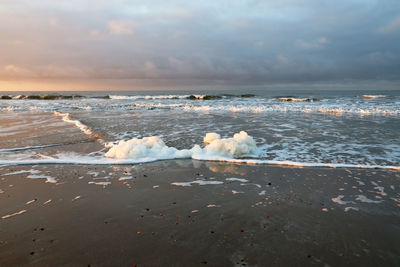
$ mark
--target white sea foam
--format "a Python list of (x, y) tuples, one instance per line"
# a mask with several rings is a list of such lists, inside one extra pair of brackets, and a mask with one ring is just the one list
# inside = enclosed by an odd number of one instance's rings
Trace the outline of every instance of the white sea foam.
[(2, 216), (2, 219), (6, 219), (11, 217), (15, 217), (14, 216), (22, 214), (26, 212), (26, 210), (21, 210), (21, 211), (13, 213), (13, 214), (6, 215)]
[(206, 145), (211, 143), (212, 141), (220, 139), (220, 135), (216, 133), (207, 133), (203, 140)]
[(356, 199), (357, 200), (361, 202), (368, 203), (372, 203), (377, 204), (383, 202), (381, 201), (375, 201), (367, 198), (366, 196), (362, 195), (358, 195)]
[(196, 181), (186, 182), (175, 182), (171, 183), (171, 185), (180, 186), (186, 187), (191, 186), (194, 184), (203, 185), (216, 185), (223, 184), (223, 182), (219, 181), (214, 181), (198, 180), (194, 180)]
[(221, 138), (217, 133), (208, 133), (204, 139), (204, 140), (207, 145), (203, 148), (198, 145), (196, 145), (190, 150), (185, 149), (179, 150), (173, 147), (168, 147), (158, 136), (146, 137), (140, 139), (136, 138), (126, 141), (121, 141), (117, 144), (112, 146), (109, 151), (104, 155), (107, 157), (117, 159), (131, 159), (135, 160), (158, 159), (174, 159), (181, 158), (217, 156), (224, 157), (230, 157), (248, 155), (254, 153), (256, 150), (256, 144), (253, 138), (243, 131), (239, 133), (235, 134), (233, 138)]
[(111, 184), (111, 182), (95, 182), (91, 181), (89, 182), (88, 183), (88, 184), (92, 184), (97, 185), (106, 186)]
[(379, 191), (377, 192), (376, 193), (384, 197), (388, 196), (386, 195), (388, 194), (384, 192), (384, 188), (383, 186), (379, 186), (376, 182), (372, 181), (371, 180), (371, 184), (375, 185), (374, 189), (376, 189)]
[(358, 211), (359, 209), (355, 207), (345, 207), (344, 211), (347, 212), (351, 210)]
[(89, 128), (89, 127), (77, 120), (74, 120), (70, 118), (70, 114), (68, 113), (63, 113), (56, 111), (54, 111), (54, 114), (62, 117), (63, 121), (74, 124), (77, 127), (83, 132), (88, 135), (92, 135), (92, 131)]
[(221, 207), (220, 205), (210, 204), (206, 206), (208, 208)]
[[(73, 153), (66, 154), (58, 154), (53, 157), (49, 157), (49, 159), (33, 159), (11, 160), (0, 160), (0, 165), (8, 166), (13, 165), (30, 165), (53, 164), (68, 164), (91, 165), (117, 165), (136, 164), (154, 162), (154, 161), (163, 160), (162, 158), (152, 158), (130, 159), (117, 159), (98, 156), (97, 157), (81, 155)], [(371, 169), (385, 169), (397, 171), (400, 171), (400, 166), (371, 165), (353, 164), (343, 164), (321, 163), (304, 162), (284, 161), (271, 160), (253, 159), (238, 159), (225, 157), (200, 155), (192, 155), (192, 159), (208, 161), (212, 161), (227, 162), (237, 164), (260, 165), (266, 164), (267, 165), (294, 166), (292, 167), (312, 167), (335, 168), (348, 168)]]
[(248, 182), (248, 180), (247, 179), (237, 178), (226, 178), (227, 181), (236, 181), (244, 183)]
[(348, 168), (371, 169), (387, 169), (391, 170), (400, 171), (400, 166), (388, 166), (378, 165), (356, 164), (344, 164), (324, 163), (302, 162), (288, 161), (282, 160), (284, 161), (273, 160), (251, 159), (239, 159), (223, 157), (213, 156), (209, 157), (209, 158), (196, 155), (191, 157), (194, 159), (200, 160), (217, 161), (235, 163), (241, 164), (258, 165), (262, 164), (275, 165), (287, 166), (300, 167), (313, 167), (336, 168)]
[(133, 179), (132, 176), (124, 176), (122, 177), (121, 177), (117, 180), (122, 181), (129, 180)]
[(0, 176), (10, 176), (22, 174), (27, 173), (33, 174), (32, 175), (41, 173), (41, 171), (32, 169), (28, 170), (25, 170), (17, 171), (9, 173), (7, 173)]
[(95, 133), (93, 133), (91, 129), (80, 121), (71, 119), (70, 114), (68, 113), (63, 113), (56, 111), (54, 111), (54, 114), (62, 117), (63, 121), (74, 124), (77, 128), (85, 134), (96, 138), (98, 142), (105, 146), (106, 148), (109, 147), (109, 144), (103, 140), (99, 138), (99, 136)]
[(351, 201), (345, 201), (341, 200), (344, 198), (344, 195), (340, 195), (335, 198), (331, 198), (331, 200), (335, 203), (340, 205), (344, 205), (350, 203), (355, 203)]
[(90, 172), (87, 172), (87, 174), (92, 175), (90, 176), (96, 177), (101, 173), (93, 171), (88, 171)]
[(164, 159), (185, 158), (189, 158), (192, 153), (188, 150), (179, 150), (175, 148), (166, 146), (164, 142), (160, 138), (156, 136), (150, 137), (145, 137), (141, 139), (136, 138), (126, 141), (121, 141), (117, 144), (112, 146), (109, 150), (105, 155), (106, 157), (118, 159), (133, 159), (137, 160), (144, 159)]
[(256, 143), (252, 137), (248, 135), (244, 130), (239, 133), (234, 134), (233, 138), (220, 138), (219, 134), (213, 133), (208, 133), (204, 140), (207, 145), (202, 150), (197, 144), (192, 150), (193, 154), (192, 155), (193, 158), (198, 157), (213, 157), (217, 156), (222, 157), (227, 157), (234, 158), (232, 157), (251, 155), (255, 153), (257, 148)]
[(46, 183), (57, 183), (57, 180), (53, 177), (45, 175), (31, 175), (33, 174), (29, 175), (28, 174), (27, 178), (34, 179), (46, 179)]

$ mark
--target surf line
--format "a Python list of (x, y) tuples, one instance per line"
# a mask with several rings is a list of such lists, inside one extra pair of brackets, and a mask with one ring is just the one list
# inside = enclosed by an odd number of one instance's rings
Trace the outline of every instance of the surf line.
[(193, 156), (194, 157), (174, 158), (149, 158), (133, 160), (135, 159), (116, 159), (100, 157), (92, 157), (82, 156), (84, 157), (70, 158), (55, 158), (49, 157), (48, 159), (30, 160), (20, 160), (14, 161), (4, 160), (0, 160), (0, 165), (6, 166), (27, 165), (57, 164), (74, 165), (128, 165), (148, 163), (159, 161), (173, 160), (178, 159), (189, 159), (203, 161), (225, 162), (235, 164), (260, 165), (274, 165), (305, 168), (343, 168), (366, 169), (383, 169), (395, 171), (400, 171), (400, 166), (365, 165), (349, 164), (316, 163), (309, 163), (286, 161), (265, 160), (251, 159), (240, 159), (217, 157), (206, 158)]
[(88, 126), (84, 124), (80, 121), (79, 120), (75, 120), (71, 118), (69, 113), (64, 113), (56, 111), (54, 111), (54, 114), (61, 117), (63, 121), (73, 124), (81, 131), (85, 134), (93, 137), (100, 143), (106, 147), (107, 147), (107, 145), (105, 141), (103, 139), (99, 138), (99, 136), (98, 134), (93, 132)]

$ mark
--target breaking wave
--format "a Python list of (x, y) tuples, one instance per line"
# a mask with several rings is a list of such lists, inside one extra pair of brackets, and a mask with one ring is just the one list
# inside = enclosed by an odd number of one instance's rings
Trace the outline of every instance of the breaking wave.
[(171, 99), (205, 100), (210, 100), (232, 98), (245, 98), (254, 97), (254, 94), (241, 94), (237, 95), (233, 94), (221, 94), (217, 95), (197, 94), (192, 94), (180, 95), (176, 94), (164, 95), (110, 95), (88, 96), (84, 96), (76, 94), (74, 95), (45, 94), (40, 94), (26, 95), (19, 94), (21, 95), (4, 95), (0, 96), (0, 100), (68, 100), (91, 99), (99, 99), (122, 100), (166, 100)]
[(253, 137), (249, 136), (244, 130), (230, 138), (221, 138), (219, 134), (215, 133), (207, 133), (204, 139), (204, 148), (197, 144), (190, 149), (179, 149), (167, 146), (162, 139), (156, 136), (133, 139), (112, 144), (107, 152), (100, 156), (82, 155), (75, 153), (63, 153), (52, 156), (48, 156), (40, 155), (42, 158), (27, 158), (15, 160), (0, 160), (0, 165), (22, 165), (45, 164), (69, 164), (102, 165), (135, 164), (151, 162), (162, 160), (181, 159), (190, 159), (206, 161), (217, 161), (252, 165), (263, 164), (300, 167), (350, 168), (385, 169), (400, 171), (400, 166), (391, 166), (356, 164), (344, 164), (322, 163), (301, 162), (281, 160), (266, 160), (258, 158), (259, 150)]
[(279, 98), (280, 101), (287, 102), (313, 102), (318, 100), (314, 98), (303, 98), (287, 97), (283, 97)]
[(0, 101), (0, 111), (8, 112), (25, 111), (59, 111), (63, 113), (79, 110), (87, 110), (94, 111), (98, 110), (127, 111), (144, 109), (149, 110), (173, 110), (189, 112), (240, 113), (310, 113), (319, 114), (373, 116), (400, 116), (400, 100), (398, 96), (374, 95), (363, 95), (335, 97), (321, 97), (315, 98), (309, 95), (300, 97), (292, 96), (256, 96), (252, 94), (176, 94), (154, 95), (116, 95), (85, 96), (71, 95), (3, 95)]
[(84, 96), (78, 95), (59, 95), (46, 94), (42, 95), (2, 95), (0, 98), (0, 99), (5, 100), (58, 100), (62, 99), (71, 100), (85, 98)]
[(116, 95), (111, 95), (107, 96), (111, 99), (118, 100), (140, 100), (144, 99), (147, 100), (155, 100), (174, 99), (188, 99), (190, 95), (154, 95), (156, 96), (150, 95), (140, 95), (134, 96)]
[(387, 96), (385, 95), (362, 95), (363, 98), (369, 99), (384, 98)]

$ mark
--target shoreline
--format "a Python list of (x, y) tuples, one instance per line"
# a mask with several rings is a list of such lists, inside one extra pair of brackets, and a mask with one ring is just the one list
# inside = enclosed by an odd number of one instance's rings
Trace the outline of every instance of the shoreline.
[[(94, 157), (90, 159), (90, 157), (76, 154), (77, 159), (63, 159), (48, 157), (48, 159), (28, 160), (12, 161), (4, 160), (0, 160), (0, 166), (18, 166), (41, 165), (91, 165), (95, 166), (116, 165), (133, 165), (151, 163), (156, 162), (180, 160), (193, 160), (201, 162), (216, 162), (240, 165), (245, 165), (252, 166), (256, 165), (277, 166), (299, 168), (313, 168), (334, 169), (338, 168), (351, 169), (375, 169), (388, 170), (397, 172), (400, 171), (400, 166), (370, 165), (364, 164), (356, 165), (358, 164), (334, 163), (313, 163), (305, 162), (285, 161), (252, 159), (243, 159), (221, 158), (218, 157), (214, 159), (203, 159), (195, 157), (193, 158), (187, 158), (147, 159), (140, 160), (122, 159), (118, 159), (102, 157)], [(53, 147), (58, 146), (65, 146), (63, 145), (46, 145), (39, 148)], [(12, 151), (18, 151), (23, 149), (9, 149)], [(37, 148), (29, 148), (33, 150)]]

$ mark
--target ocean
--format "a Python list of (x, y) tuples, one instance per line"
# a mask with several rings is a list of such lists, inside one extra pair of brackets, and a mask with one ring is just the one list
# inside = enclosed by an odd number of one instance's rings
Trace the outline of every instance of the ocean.
[(383, 90), (297, 90), (279, 89), (275, 90), (227, 91), (120, 91), (60, 92), (2, 92), (0, 102), (0, 165), (61, 163), (59, 164), (133, 164), (161, 160), (181, 158), (235, 162), (245, 164), (270, 164), (304, 166), (382, 168), (400, 169), (400, 90)]

